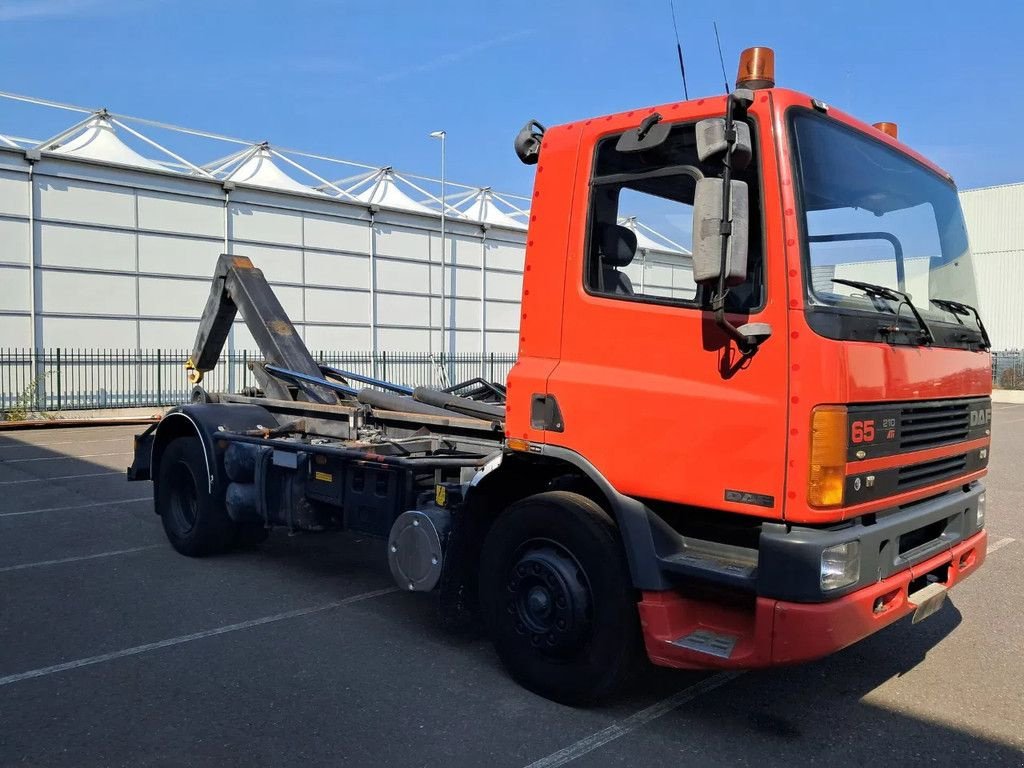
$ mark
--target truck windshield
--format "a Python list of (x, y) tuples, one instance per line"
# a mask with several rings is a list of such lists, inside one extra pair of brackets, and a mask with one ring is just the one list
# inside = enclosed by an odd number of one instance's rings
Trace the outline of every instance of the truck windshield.
[[(855, 130), (817, 113), (799, 111), (792, 113), (791, 124), (797, 175), (805, 225), (808, 298), (813, 309), (853, 315), (891, 315), (900, 312), (899, 301), (834, 280), (868, 283), (905, 292), (926, 320), (963, 326), (960, 319), (942, 299), (976, 307), (977, 301), (973, 266), (957, 192), (952, 183), (911, 158)], [(913, 321), (904, 305), (900, 320)], [(969, 330), (975, 331), (973, 321), (967, 320)], [(863, 329), (853, 337), (864, 338)]]

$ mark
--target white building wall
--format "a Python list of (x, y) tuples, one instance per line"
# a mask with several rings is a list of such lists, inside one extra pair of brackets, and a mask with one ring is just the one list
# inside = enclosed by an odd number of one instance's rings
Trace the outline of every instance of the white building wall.
[[(216, 260), (222, 251), (247, 256), (264, 272), (310, 350), (443, 351), (439, 328), (442, 320), (439, 217), (369, 207), (322, 196), (265, 191), (168, 173), (123, 168), (45, 155), (31, 166), (22, 152), (0, 150), (0, 348), (30, 348), (35, 334), (36, 348), (190, 349)], [(515, 352), (526, 233), (493, 225), (484, 232), (478, 224), (447, 220), (445, 310), (449, 353)], [(233, 350), (256, 350), (250, 335), (239, 321), (228, 344)]]
[[(838, 293), (846, 295), (863, 293), (858, 289), (852, 288), (832, 283), (832, 278), (858, 280), (894, 288), (898, 288), (895, 262), (891, 260), (867, 261), (843, 262), (833, 265), (818, 265), (813, 268), (812, 277), (816, 289), (820, 291)], [(914, 299), (924, 301), (929, 297), (930, 257), (909, 257), (904, 260), (905, 278), (904, 290)]]
[[(0, 348), (38, 348), (190, 348), (216, 256), (223, 251), (248, 255), (265, 271), (309, 346), (314, 350), (373, 349), (420, 352), (440, 351), (441, 293), (439, 223), (437, 216), (382, 210), (373, 214), (364, 206), (312, 194), (275, 193), (239, 186), (226, 193), (220, 182), (44, 155), (32, 166), (20, 150), (0, 148)], [(450, 220), (444, 318), (451, 331), (449, 352), (512, 352), (516, 350), (525, 233), (496, 226), (483, 233), (477, 225)], [(1017, 287), (1024, 282), (1024, 183), (963, 191), (961, 197), (975, 261), (980, 305), (996, 349), (1024, 348), (1024, 296)], [(689, 295), (693, 288), (690, 267), (651, 256), (632, 265), (632, 282), (672, 296)], [(239, 324), (231, 339), (234, 350), (254, 349), (249, 333)]]
[(1020, 289), (1024, 282), (1024, 183), (962, 191), (960, 195), (975, 265), (980, 309), (995, 350), (1024, 349), (1024, 292)]
[(688, 300), (695, 298), (697, 286), (693, 278), (693, 265), (691, 256), (665, 251), (657, 251), (641, 248), (638, 254), (629, 265), (621, 269), (629, 278), (636, 292), (651, 296)]

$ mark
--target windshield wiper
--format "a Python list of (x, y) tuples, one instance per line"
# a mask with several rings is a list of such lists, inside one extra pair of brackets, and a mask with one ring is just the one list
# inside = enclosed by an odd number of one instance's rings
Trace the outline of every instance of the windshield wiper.
[(863, 291), (867, 294), (898, 302), (894, 326), (888, 326), (880, 329), (884, 332), (897, 332), (899, 328), (899, 307), (906, 303), (920, 327), (921, 340), (926, 343), (934, 343), (935, 338), (933, 333), (921, 314), (912, 301), (910, 295), (905, 292), (879, 285), (861, 281), (833, 278), (832, 282), (856, 288)]
[[(982, 341), (983, 349), (991, 349), (991, 343), (985, 327), (980, 317), (979, 311), (971, 305), (949, 299), (931, 299), (931, 303), (955, 315), (969, 316), (973, 315), (978, 328)], [(962, 323), (958, 316), (957, 321)]]

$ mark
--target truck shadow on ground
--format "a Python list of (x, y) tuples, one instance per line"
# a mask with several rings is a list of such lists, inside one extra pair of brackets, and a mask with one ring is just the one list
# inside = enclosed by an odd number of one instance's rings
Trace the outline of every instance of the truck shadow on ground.
[[(1006, 766), (1024, 765), (1024, 751), (970, 730), (955, 719), (956, 708), (926, 698), (938, 688), (952, 706), (959, 695), (978, 696), (982, 686), (959, 693), (960, 675), (951, 683), (936, 682), (937, 672), (919, 669), (930, 652), (961, 625), (962, 615), (951, 600), (940, 612), (916, 626), (907, 618), (882, 632), (823, 660), (801, 666), (749, 672), (646, 727), (648, 734), (665, 741), (678, 741), (680, 752), (693, 747), (693, 736), (704, 754), (716, 755), (703, 765), (793, 765), (827, 763), (842, 765), (951, 765), (965, 763)], [(900, 678), (929, 681), (930, 685), (904, 685)], [(877, 690), (888, 684), (894, 689), (881, 696)], [(982, 663), (977, 659), (965, 659), (963, 664)], [(946, 713), (937, 718), (936, 709)]]
[[(925, 699), (930, 693), (955, 698), (963, 676), (955, 676), (953, 684), (935, 681), (935, 671), (920, 671), (920, 664), (964, 621), (953, 594), (944, 609), (915, 626), (908, 617), (884, 631), (826, 659), (801, 666), (748, 672), (645, 726), (638, 735), (621, 739), (654, 738), (666, 752), (702, 755), (702, 765), (801, 765), (819, 761), (842, 765), (872, 763), (882, 765), (951, 764), (970, 759), (974, 764), (1024, 765), (1024, 753), (1010, 745), (969, 730), (950, 716), (935, 720), (935, 702)], [(353, 569), (364, 573), (369, 569), (388, 577), (382, 542), (338, 533), (290, 537), (276, 533), (255, 556), (269, 557), (278, 568), (323, 578)], [(438, 624), (433, 596), (417, 593), (386, 604), (367, 605), (365, 609), (419, 638), (424, 647), (448, 647), (503, 676), (500, 665), (482, 631), (453, 635)], [(649, 668), (613, 701), (600, 708), (610, 717), (624, 718), (707, 677), (710, 673)], [(612, 745), (588, 755), (580, 764), (595, 765), (632, 763)], [(876, 692), (884, 686), (901, 686), (904, 676), (916, 683), (882, 697)], [(543, 705), (573, 711), (545, 701)], [(963, 695), (979, 696), (977, 688)], [(963, 664), (981, 663), (968, 658)]]
[[(908, 617), (885, 630), (828, 658), (800, 666), (749, 672), (646, 727), (681, 745), (691, 744), (695, 734), (728, 755), (731, 745), (745, 745), (723, 765), (743, 764), (748, 748), (755, 744), (760, 754), (757, 765), (796, 759), (798, 764), (812, 754), (844, 764), (879, 759), (881, 749), (886, 750), (882, 765), (897, 761), (945, 764), (958, 757), (1000, 765), (1024, 765), (1024, 754), (1013, 747), (957, 727), (956, 721), (936, 722), (926, 718), (927, 701), (907, 701), (907, 711), (896, 711), (874, 692), (909, 675), (924, 682), (933, 672), (918, 672), (919, 665), (963, 622), (955, 591), (941, 611), (915, 626)], [(294, 536), (278, 531), (258, 551), (238, 552), (230, 557), (260, 559), (297, 578), (330, 579), (373, 572), (390, 583), (383, 541), (345, 533), (298, 534)], [(424, 646), (449, 646), (504, 675), (481, 628), (454, 634), (439, 625), (434, 594), (406, 594), (387, 604), (367, 604), (365, 609), (417, 636)], [(706, 672), (676, 671), (650, 667), (615, 700), (600, 708), (613, 717), (627, 716), (710, 675)], [(907, 690), (906, 695), (919, 697), (937, 688), (933, 681)], [(947, 682), (942, 695), (957, 697)]]

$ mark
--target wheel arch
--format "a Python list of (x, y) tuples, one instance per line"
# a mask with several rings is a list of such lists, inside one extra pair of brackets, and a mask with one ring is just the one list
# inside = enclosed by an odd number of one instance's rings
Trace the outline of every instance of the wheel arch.
[(272, 428), (280, 425), (272, 413), (259, 406), (236, 404), (219, 404), (212, 403), (180, 406), (167, 413), (157, 426), (151, 447), (150, 470), (154, 485), (158, 482), (160, 462), (166, 448), (173, 440), (184, 437), (193, 437), (199, 440), (202, 447), (207, 470), (208, 486), (211, 493), (225, 486), (226, 480), (221, 459), (214, 436), (219, 431), (241, 431), (263, 427)]
[(640, 501), (619, 493), (595, 466), (573, 450), (544, 445), (540, 454), (504, 453), (499, 465), (483, 471), (472, 483), (466, 497), (467, 510), (470, 517), (483, 524), (477, 533), (482, 537), (500, 512), (522, 498), (549, 490), (568, 490), (592, 499), (610, 515), (618, 528), (634, 585), (637, 589), (654, 591), (667, 589), (671, 586), (660, 570), (655, 542), (658, 535), (675, 537), (664, 521)]
[(173, 440), (183, 437), (194, 437), (199, 439), (203, 447), (203, 452), (207, 469), (208, 485), (212, 491), (213, 475), (211, 457), (212, 451), (204, 437), (203, 431), (191, 415), (181, 410), (172, 411), (165, 415), (158, 426), (152, 443), (150, 465), (154, 485), (158, 482), (160, 462), (167, 447)]

